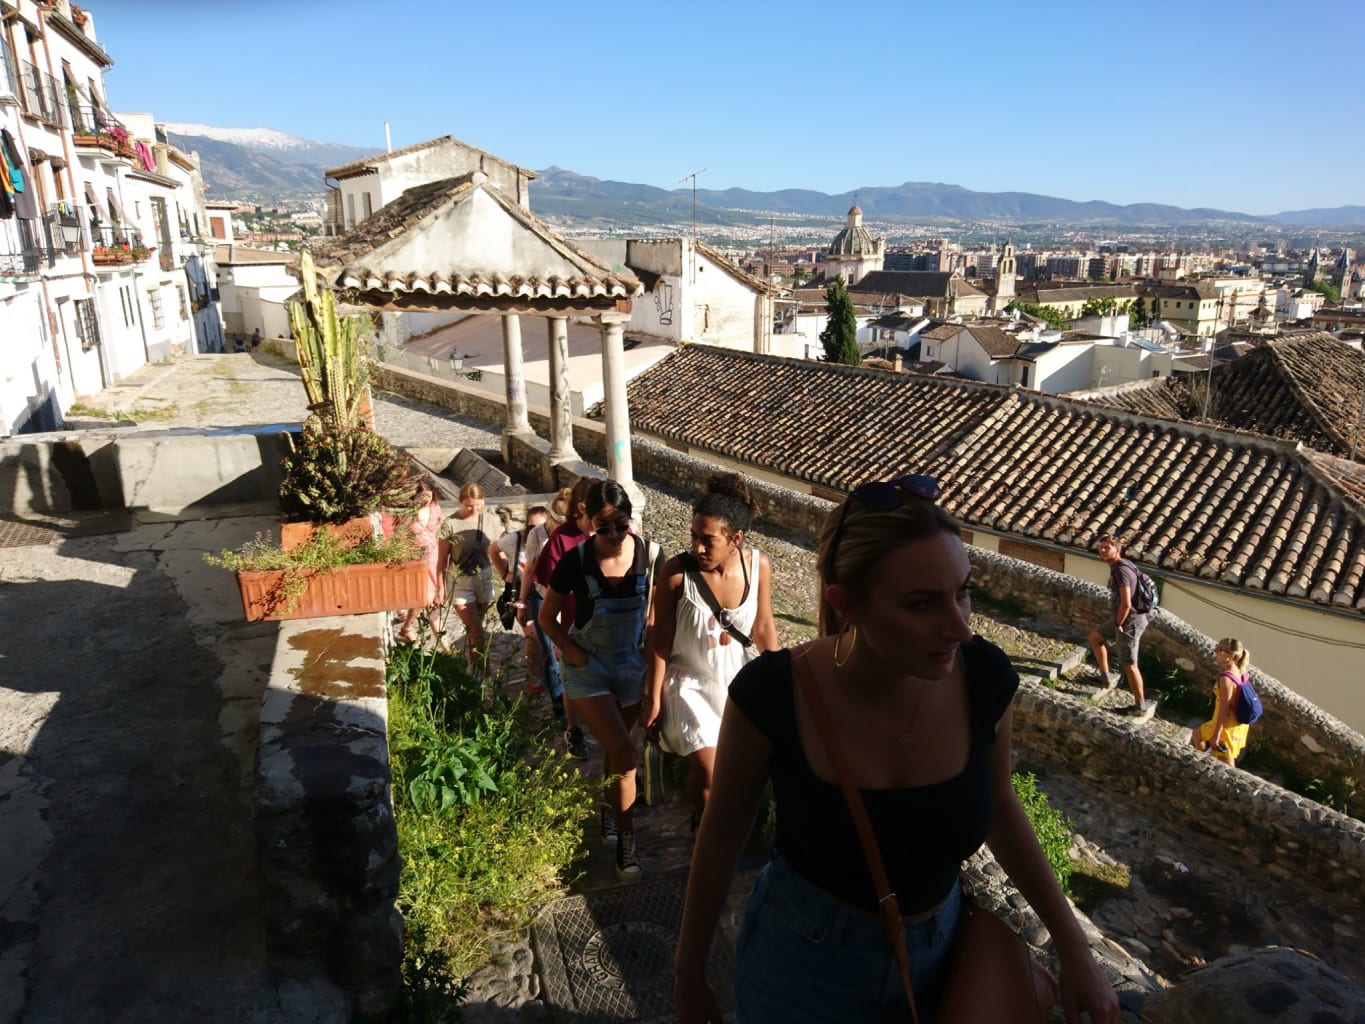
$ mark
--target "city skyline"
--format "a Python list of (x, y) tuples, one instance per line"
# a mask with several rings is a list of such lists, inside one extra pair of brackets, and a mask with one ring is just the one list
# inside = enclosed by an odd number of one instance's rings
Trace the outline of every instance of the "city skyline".
[(353, 0), (286, 5), (240, 1), (226, 22), (240, 31), (211, 87), (186, 88), (188, 67), (166, 56), (198, 52), (226, 29), (222, 10), (153, 0), (107, 0), (90, 5), (100, 41), (116, 63), (106, 77), (113, 109), (154, 112), (158, 120), (271, 128), (316, 141), (383, 148), (387, 120), (395, 149), (447, 133), (529, 168), (558, 166), (595, 177), (681, 188), (695, 170), (700, 188), (809, 189), (833, 194), (909, 181), (942, 182), (981, 192), (1027, 192), (1069, 199), (1214, 208), (1256, 215), (1365, 203), (1354, 168), (1365, 158), (1365, 140), (1349, 130), (1355, 57), (1345, 27), (1354, 11), (1344, 0), (1318, 5), (1300, 40), (1283, 31), (1291, 12), (1270, 3), (1148, 4), (1139, 9), (1061, 3), (1034, 7), (1028, 19), (1002, 4), (977, 5), (968, 19), (946, 8), (907, 11), (889, 2), (864, 7), (856, 23), (838, 24), (813, 3), (746, 8), (703, 2), (679, 17), (592, 19), (538, 0), (520, 9), (519, 20), (443, 11), (436, 4), (376, 11)]

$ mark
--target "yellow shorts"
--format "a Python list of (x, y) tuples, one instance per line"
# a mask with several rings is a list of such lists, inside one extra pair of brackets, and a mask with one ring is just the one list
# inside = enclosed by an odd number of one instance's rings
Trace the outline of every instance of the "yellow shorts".
[[(1249, 725), (1242, 724), (1230, 725), (1225, 724), (1223, 730), (1223, 741), (1229, 752), (1228, 756), (1234, 761), (1240, 756), (1246, 744), (1249, 732)], [(1214, 721), (1209, 721), (1202, 724), (1199, 728), (1199, 733), (1202, 741), (1208, 743), (1213, 735), (1215, 727)]]

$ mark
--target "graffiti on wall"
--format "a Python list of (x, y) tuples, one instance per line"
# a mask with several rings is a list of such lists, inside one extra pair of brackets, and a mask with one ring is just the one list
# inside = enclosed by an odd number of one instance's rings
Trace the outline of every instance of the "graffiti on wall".
[(674, 287), (666, 281), (661, 280), (654, 290), (654, 300), (658, 314), (660, 325), (670, 326), (673, 322), (673, 303)]

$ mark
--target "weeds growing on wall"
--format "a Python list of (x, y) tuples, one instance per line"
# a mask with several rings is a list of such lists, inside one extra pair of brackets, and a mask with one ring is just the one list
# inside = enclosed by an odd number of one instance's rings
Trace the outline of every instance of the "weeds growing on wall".
[(1309, 776), (1280, 754), (1268, 743), (1258, 741), (1257, 730), (1253, 725), (1247, 748), (1238, 762), (1239, 767), (1272, 781), (1295, 793), (1313, 800), (1340, 813), (1365, 821), (1365, 788), (1359, 784), (1365, 777), (1365, 766), (1355, 762), (1349, 769), (1328, 769), (1319, 777)]
[(1065, 815), (1051, 806), (1045, 794), (1038, 789), (1036, 776), (1032, 773), (1016, 773), (1011, 777), (1015, 793), (1024, 809), (1050, 865), (1064, 893), (1072, 895), (1070, 883), (1072, 864), (1070, 853), (1073, 836), (1073, 824)]
[(1195, 681), (1185, 671), (1154, 656), (1139, 654), (1140, 666), (1147, 694), (1159, 700), (1162, 713), (1171, 715), (1184, 714), (1199, 716), (1206, 720), (1212, 716), (1213, 706), (1212, 678), (1202, 682)]
[(487, 960), (489, 937), (526, 926), (531, 908), (563, 890), (579, 849), (583, 825), (596, 805), (589, 784), (570, 768), (567, 757), (537, 733), (527, 706), (470, 675), (463, 660), (399, 643), (388, 657), (390, 736), (394, 802), (402, 867), (398, 900), (407, 931), (404, 971), (407, 982), (410, 1020), (441, 1020), (460, 997), (459, 982)]

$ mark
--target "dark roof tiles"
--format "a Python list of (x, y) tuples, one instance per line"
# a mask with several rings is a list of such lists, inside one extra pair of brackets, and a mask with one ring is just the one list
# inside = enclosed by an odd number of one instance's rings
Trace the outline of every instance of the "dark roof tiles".
[(1279, 443), (1248, 437), (1244, 440), (1184, 424), (1126, 416), (1037, 393), (915, 374), (894, 374), (689, 345), (632, 381), (629, 388), (632, 422), (640, 430), (831, 489), (848, 490), (867, 479), (927, 471), (941, 480), (944, 508), (967, 523), (1090, 550), (1104, 531), (1124, 534), (1134, 557), (1167, 571), (1324, 604), (1365, 610), (1365, 475)]

